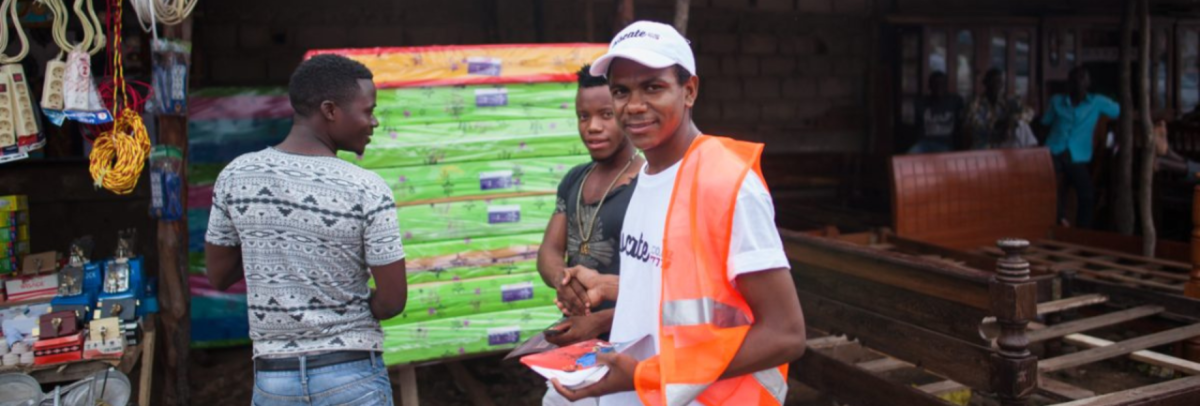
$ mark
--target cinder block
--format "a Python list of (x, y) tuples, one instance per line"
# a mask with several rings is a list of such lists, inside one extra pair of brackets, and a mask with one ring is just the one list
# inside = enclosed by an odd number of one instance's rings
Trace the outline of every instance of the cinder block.
[(757, 76), (759, 72), (758, 58), (753, 56), (745, 55), (739, 56), (727, 56), (723, 57), (721, 62), (722, 66), (722, 73), (731, 76)]
[(797, 11), (808, 13), (822, 13), (827, 14), (833, 12), (833, 3), (843, 1), (845, 0), (799, 0), (797, 4)]
[(703, 77), (710, 77), (720, 75), (721, 69), (720, 58), (716, 56), (706, 55), (699, 55), (696, 60), (697, 66), (697, 73)]
[(760, 70), (762, 75), (767, 76), (784, 76), (793, 74), (796, 69), (796, 58), (788, 56), (770, 56), (762, 59), (760, 63)]
[(782, 101), (777, 101), (773, 102), (767, 102), (762, 104), (762, 119), (768, 121), (784, 121), (796, 118), (796, 105), (794, 102)]
[(786, 55), (812, 55), (816, 54), (817, 46), (815, 38), (807, 35), (794, 35), (781, 38), (779, 48), (780, 53)]
[(211, 80), (222, 85), (260, 85), (267, 80), (267, 68), (266, 59), (261, 57), (245, 57), (222, 56), (212, 58), (211, 67)]
[(295, 41), (292, 43), (295, 48), (307, 50), (316, 49), (324, 49), (343, 48), (347, 46), (348, 31), (346, 26), (300, 26), (295, 29)]
[(701, 51), (712, 54), (728, 54), (736, 52), (738, 48), (738, 41), (736, 35), (726, 34), (706, 34), (700, 36), (700, 42), (693, 46), (698, 46)]
[(712, 7), (723, 8), (728, 8), (743, 9), (748, 7), (750, 3), (750, 0), (712, 0)]
[(207, 50), (214, 50), (220, 52), (229, 52), (238, 48), (238, 26), (230, 24), (230, 25), (220, 24), (222, 25), (204, 25), (203, 30), (204, 35), (196, 37), (196, 43)]
[(771, 78), (749, 78), (744, 80), (744, 86), (745, 96), (747, 100), (778, 100), (780, 97), (781, 82), (777, 79)]
[(760, 116), (760, 105), (756, 103), (749, 103), (741, 101), (722, 101), (722, 116), (725, 121), (734, 122), (750, 122), (759, 120)]
[(706, 94), (720, 100), (741, 100), (743, 96), (743, 87), (740, 79), (734, 78), (722, 78), (706, 80), (701, 75), (701, 97)]
[(781, 11), (793, 11), (795, 4), (794, 0), (757, 0), (757, 7), (762, 10)]
[(818, 80), (818, 87), (820, 96), (828, 98), (841, 98), (853, 96), (855, 92), (854, 80), (844, 78), (828, 77)]
[(699, 101), (694, 105), (693, 118), (698, 122), (709, 122), (721, 119), (721, 115), (722, 113), (720, 100), (713, 98)]
[(742, 37), (741, 46), (741, 51), (748, 54), (756, 54), (760, 55), (775, 54), (778, 49), (778, 41), (774, 36), (763, 34), (748, 34)]
[(271, 45), (270, 31), (267, 26), (259, 24), (242, 24), (238, 30), (238, 42), (239, 48), (252, 50), (266, 48)]
[(782, 98), (790, 100), (806, 100), (815, 99), (820, 96), (818, 90), (816, 80), (806, 77), (793, 77), (784, 79), (782, 89)]
[(375, 47), (398, 46), (404, 44), (403, 37), (403, 28), (398, 25), (370, 25), (366, 26), (351, 27), (349, 30), (349, 44), (356, 47)]
[(868, 4), (867, 0), (837, 0), (833, 2), (834, 6), (833, 10), (838, 13), (848, 14), (865, 15), (868, 11)]

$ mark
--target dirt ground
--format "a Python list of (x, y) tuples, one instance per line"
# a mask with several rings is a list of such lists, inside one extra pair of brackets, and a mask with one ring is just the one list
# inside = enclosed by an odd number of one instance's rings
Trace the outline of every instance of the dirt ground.
[[(191, 383), (191, 400), (193, 405), (249, 405), (253, 389), (253, 373), (250, 347), (228, 349), (192, 351)], [(513, 360), (501, 362), (501, 357), (495, 356), (465, 361), (461, 363), (475, 378), (485, 386), (489, 398), (498, 406), (541, 405), (541, 399), (545, 391), (545, 380)], [(466, 390), (457, 384), (449, 369), (444, 364), (417, 368), (418, 395), (421, 406), (471, 406)], [(792, 392), (789, 396), (788, 406), (828, 406), (832, 404), (812, 391), (793, 385)], [(392, 376), (394, 393), (399, 400), (400, 390), (395, 372)]]

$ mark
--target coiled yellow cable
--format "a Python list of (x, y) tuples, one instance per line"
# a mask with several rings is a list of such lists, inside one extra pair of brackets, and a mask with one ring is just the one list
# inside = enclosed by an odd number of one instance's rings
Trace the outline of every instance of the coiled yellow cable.
[[(101, 134), (95, 141), (90, 156), (89, 170), (96, 187), (101, 187), (121, 195), (132, 193), (146, 163), (150, 148), (150, 142), (147, 130), (139, 114), (129, 107), (128, 96), (123, 90), (125, 85), (120, 49), (120, 36), (114, 38), (114, 85), (115, 83), (113, 110), (120, 109), (120, 114), (115, 116), (112, 129)], [(121, 32), (121, 1), (117, 1), (115, 9), (116, 14), (114, 32)]]

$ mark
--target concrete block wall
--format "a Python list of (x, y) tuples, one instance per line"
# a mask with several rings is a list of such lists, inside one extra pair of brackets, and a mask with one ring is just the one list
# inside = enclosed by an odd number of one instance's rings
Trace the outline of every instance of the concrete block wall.
[[(695, 111), (695, 119), (703, 131), (768, 143), (768, 153), (817, 152), (858, 152), (862, 147), (867, 115), (866, 88), (871, 0), (693, 0), (687, 35), (696, 54), (701, 90)], [(195, 26), (194, 75), (199, 86), (253, 86), (282, 85), (308, 49), (325, 48), (588, 41), (584, 0), (437, 0), (436, 5), (414, 0), (253, 0), (207, 0), (200, 3)], [(635, 17), (673, 23), (675, 0), (636, 0)], [(613, 0), (595, 0), (595, 42), (607, 42), (612, 33), (615, 4)]]

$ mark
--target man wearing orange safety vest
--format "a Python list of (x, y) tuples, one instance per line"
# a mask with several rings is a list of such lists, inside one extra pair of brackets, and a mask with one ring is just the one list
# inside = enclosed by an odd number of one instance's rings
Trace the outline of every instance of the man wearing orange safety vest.
[(568, 269), (563, 289), (575, 289), (585, 308), (605, 300), (618, 300), (610, 340), (618, 344), (648, 336), (654, 337), (656, 353), (601, 355), (598, 360), (611, 369), (601, 382), (571, 391), (554, 381), (555, 388), (569, 400), (600, 396), (600, 405), (782, 405), (786, 395), (787, 364), (804, 354), (805, 332), (803, 316), (774, 219), (774, 208), (758, 165), (763, 145), (701, 134), (691, 118), (700, 87), (693, 54), (687, 41), (669, 25), (638, 21), (621, 31), (611, 42), (609, 52), (593, 63), (591, 74), (608, 76), (618, 124), (647, 158), (624, 220), (620, 244), (621, 276), (602, 275), (582, 267)]

